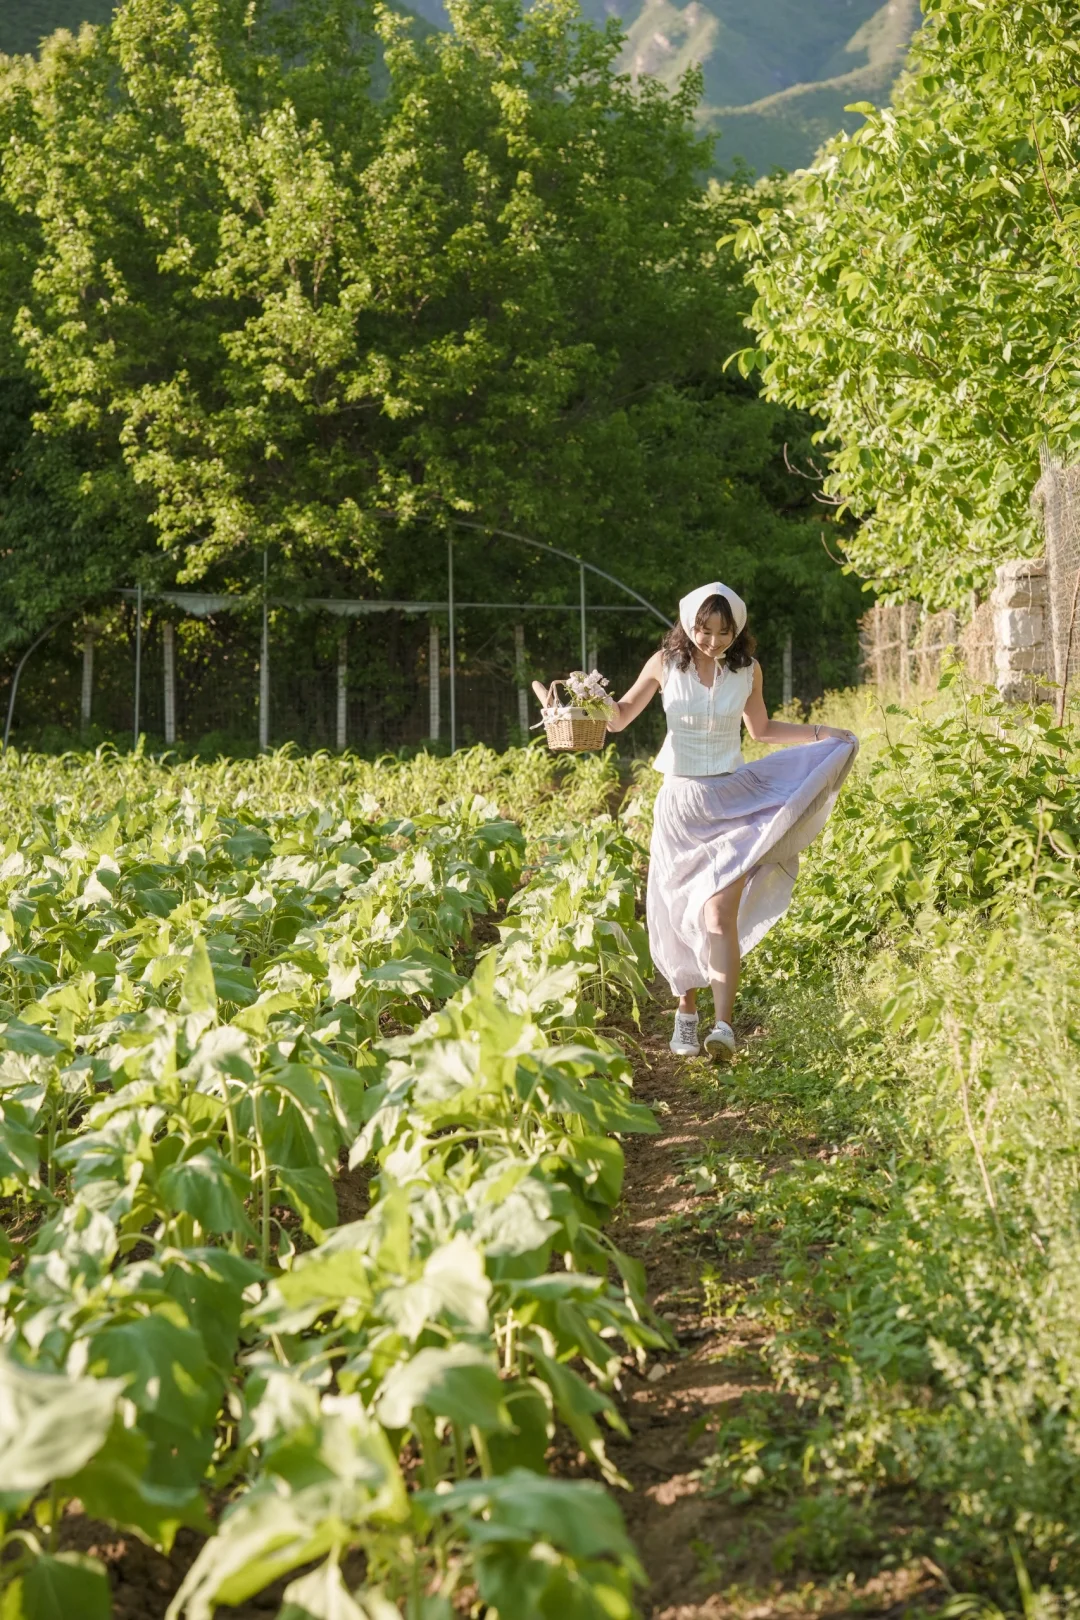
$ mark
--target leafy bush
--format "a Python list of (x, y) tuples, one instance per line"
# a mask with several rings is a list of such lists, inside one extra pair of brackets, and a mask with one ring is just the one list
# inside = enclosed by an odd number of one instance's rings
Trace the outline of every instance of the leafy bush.
[(1076, 389), (1061, 311), (1075, 302), (1080, 266), (1073, 243), (1080, 172), (1071, 146), (1070, 117), (1075, 101), (1075, 12), (1064, 0), (1018, 5), (1012, 0), (926, 0), (923, 23), (890, 107), (852, 106), (867, 117), (857, 133), (829, 140), (812, 166), (791, 178), (781, 199), (769, 194), (737, 231), (738, 248), (749, 257), (757, 294), (751, 319), (759, 346), (739, 357), (744, 373), (761, 368), (768, 396), (814, 413), (829, 470), (824, 486), (863, 518), (847, 549), (859, 572), (881, 588), (929, 603), (958, 604), (972, 587), (992, 582), (993, 565), (1037, 545), (1029, 499), (1045, 439), (1070, 462), (1080, 439)]
[(721, 1254), (759, 1257), (762, 1234), (773, 1258), (739, 1307), (767, 1326), (766, 1357), (784, 1404), (756, 1408), (723, 1428), (709, 1476), (715, 1489), (737, 1496), (768, 1494), (798, 1504), (792, 1531), (776, 1548), (780, 1563), (847, 1568), (879, 1506), (892, 1504), (900, 1545), (929, 1554), (957, 1580), (1013, 1588), (1009, 1537), (1031, 1573), (1062, 1592), (1080, 1576), (1080, 1369), (1074, 1339), (1080, 1308), (1080, 1101), (1076, 882), (1075, 729), (1057, 729), (1048, 711), (1013, 710), (954, 686), (923, 716), (890, 710), (810, 862), (788, 918), (747, 962), (749, 1011), (766, 1025), (737, 1077), (763, 1147), (783, 1156), (782, 1166), (766, 1176), (748, 1155), (707, 1154), (695, 1174), (717, 1193), (708, 1221)]

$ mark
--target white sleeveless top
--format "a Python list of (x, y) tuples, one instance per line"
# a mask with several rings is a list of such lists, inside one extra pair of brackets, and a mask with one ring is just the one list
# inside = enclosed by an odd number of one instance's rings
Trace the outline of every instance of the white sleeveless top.
[(653, 767), (666, 775), (698, 777), (718, 775), (736, 770), (743, 762), (741, 747), (742, 714), (753, 687), (754, 665), (734, 671), (718, 663), (713, 685), (707, 688), (700, 682), (692, 662), (685, 671), (674, 665), (667, 665), (661, 692), (669, 730)]

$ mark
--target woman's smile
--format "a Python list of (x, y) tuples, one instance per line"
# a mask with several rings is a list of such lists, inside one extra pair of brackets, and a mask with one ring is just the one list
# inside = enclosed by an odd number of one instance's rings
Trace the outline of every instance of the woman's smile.
[(706, 657), (716, 660), (722, 657), (728, 650), (735, 639), (735, 634), (720, 613), (714, 613), (695, 627), (694, 640), (696, 646)]

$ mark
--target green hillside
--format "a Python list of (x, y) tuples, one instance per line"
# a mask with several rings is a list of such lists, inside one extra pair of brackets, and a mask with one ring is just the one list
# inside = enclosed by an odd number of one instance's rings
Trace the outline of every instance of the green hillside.
[(822, 141), (842, 127), (856, 127), (860, 119), (842, 111), (851, 101), (886, 101), (922, 14), (917, 0), (816, 0), (688, 0), (584, 0), (584, 10), (597, 20), (616, 15), (627, 30), (626, 65), (632, 73), (648, 73), (670, 84), (693, 63), (701, 66), (705, 82), (703, 120), (719, 134), (718, 159), (723, 166), (739, 155), (760, 173), (774, 167), (793, 168), (807, 164)]
[[(690, 64), (701, 64), (705, 82), (703, 121), (718, 133), (718, 160), (725, 167), (738, 155), (759, 172), (806, 165), (821, 142), (841, 127), (855, 127), (860, 120), (842, 110), (851, 101), (885, 102), (921, 16), (918, 0), (765, 0), (581, 0), (584, 13), (599, 22), (615, 16), (626, 30), (625, 65), (633, 73), (648, 73), (672, 84)], [(103, 22), (113, 9), (112, 0), (0, 0), (0, 51), (21, 52), (35, 49), (40, 39), (57, 27), (77, 28), (82, 21)], [(412, 9), (429, 24), (445, 24), (443, 0), (412, 0)]]

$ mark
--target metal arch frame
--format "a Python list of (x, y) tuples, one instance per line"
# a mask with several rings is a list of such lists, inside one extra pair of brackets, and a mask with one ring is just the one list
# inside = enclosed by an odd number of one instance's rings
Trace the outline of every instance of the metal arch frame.
[(63, 614), (37, 635), (27, 648), (20, 659), (13, 674), (0, 753), (6, 753), (8, 746), (19, 682), (24, 667), (32, 653), (62, 624), (80, 610), (75, 608)]
[[(618, 577), (566, 550), (515, 532), (454, 516), (443, 515), (441, 520), (450, 526), (505, 539), (528, 546), (577, 565), (579, 572), (580, 598), (581, 659), (583, 668), (587, 661), (587, 626), (586, 571), (615, 586), (666, 627), (673, 623), (658, 608)], [(447, 533), (448, 583), (450, 711), (451, 752), (456, 751), (456, 606), (454, 590), (453, 534)], [(35, 649), (79, 609), (75, 608), (63, 614), (35, 637), (21, 657), (13, 675), (0, 751), (7, 751), (20, 678), (25, 664)], [(268, 660), (267, 585), (268, 563), (264, 547), (262, 606), (262, 654), (260, 682), (260, 733), (265, 730), (268, 718), (264, 693)], [(136, 586), (136, 647), (134, 701), (134, 747), (138, 746), (140, 717), (143, 586)], [(437, 523), (440, 519), (426, 516), (409, 520)], [(386, 512), (377, 515), (390, 519), (399, 515)]]
[(498, 536), (522, 543), (577, 564), (582, 572), (591, 572), (613, 584), (635, 600), (669, 629), (672, 622), (653, 604), (616, 576), (573, 554), (547, 543), (503, 529), (454, 517), (450, 521), (456, 526), (466, 528), (482, 533)]
[[(587, 662), (586, 571), (593, 573), (627, 594), (669, 629), (672, 622), (650, 602), (616, 576), (563, 549), (505, 529), (472, 521), (454, 516), (442, 519), (453, 526), (521, 543), (576, 564), (579, 569), (580, 597), (581, 659), (583, 669)], [(453, 535), (447, 535), (449, 631), (450, 735), (451, 752), (456, 751), (456, 672), (455, 609), (453, 559)], [(423, 521), (436, 522), (434, 517)]]

